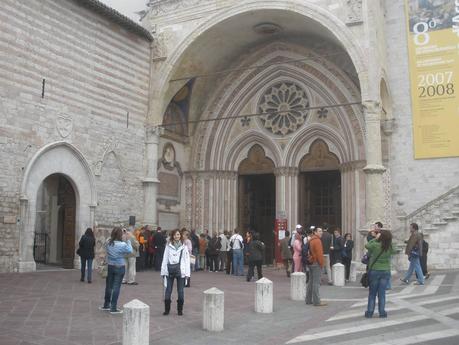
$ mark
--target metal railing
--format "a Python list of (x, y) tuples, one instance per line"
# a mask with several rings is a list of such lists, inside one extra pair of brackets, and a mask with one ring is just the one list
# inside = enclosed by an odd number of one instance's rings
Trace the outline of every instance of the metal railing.
[(33, 251), (34, 259), (36, 263), (41, 263), (46, 264), (47, 262), (48, 241), (48, 234), (46, 233), (35, 233), (34, 238), (34, 242)]

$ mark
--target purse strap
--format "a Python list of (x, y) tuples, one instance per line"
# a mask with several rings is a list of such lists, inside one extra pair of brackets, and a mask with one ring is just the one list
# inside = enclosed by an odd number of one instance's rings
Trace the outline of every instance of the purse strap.
[(368, 270), (368, 271), (372, 271), (371, 270), (373, 266), (377, 261), (380, 256), (381, 256), (383, 252), (382, 248), (381, 247), (381, 251), (371, 265)]

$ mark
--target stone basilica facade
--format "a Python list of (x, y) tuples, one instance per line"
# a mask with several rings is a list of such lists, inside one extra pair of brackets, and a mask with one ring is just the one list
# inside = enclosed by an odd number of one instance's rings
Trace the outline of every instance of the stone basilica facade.
[[(430, 244), (429, 264), (437, 268), (459, 267), (459, 158), (414, 160), (404, 5), (403, 1), (343, 0), (246, 0), (149, 0), (140, 26), (95, 0), (54, 0), (19, 2), (8, 0), (0, 4), (2, 60), (0, 78), (0, 156), (3, 162), (0, 177), (0, 270), (5, 271), (34, 271), (38, 261), (71, 267), (78, 263), (75, 248), (86, 227), (95, 226), (99, 249), (113, 225), (126, 224), (134, 215), (136, 225), (149, 224), (167, 229), (184, 227), (211, 232), (252, 228), (259, 232), (267, 245), (267, 260), (271, 262), (275, 243), (273, 229), (275, 218), (286, 218), (289, 226), (328, 223), (354, 236), (356, 259), (363, 253), (364, 235), (370, 223), (381, 220), (400, 245), (408, 235), (408, 223), (417, 221)], [(406, 264), (402, 254), (398, 259), (401, 266)]]

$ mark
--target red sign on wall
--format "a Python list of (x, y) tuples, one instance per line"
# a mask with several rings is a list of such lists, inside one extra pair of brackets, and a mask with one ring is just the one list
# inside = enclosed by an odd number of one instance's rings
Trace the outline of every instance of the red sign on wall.
[(283, 218), (281, 219), (275, 219), (275, 225), (274, 229), (275, 235), (275, 259), (276, 263), (282, 263), (282, 260), (280, 246), (280, 240), (281, 240), (286, 237), (285, 236), (285, 232), (287, 229), (287, 219)]

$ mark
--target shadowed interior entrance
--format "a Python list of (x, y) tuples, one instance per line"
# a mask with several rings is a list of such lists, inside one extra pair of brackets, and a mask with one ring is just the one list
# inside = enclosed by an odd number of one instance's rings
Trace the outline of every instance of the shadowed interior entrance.
[(248, 152), (248, 158), (244, 159), (239, 166), (238, 193), (238, 227), (242, 234), (250, 229), (260, 234), (261, 239), (265, 244), (266, 248), (265, 253), (265, 263), (272, 264), (274, 257), (274, 232), (275, 210), (276, 201), (275, 196), (275, 177), (273, 173), (274, 165), (272, 161), (266, 156), (262, 147), (258, 145), (254, 145)]
[(75, 225), (76, 203), (75, 192), (70, 182), (65, 176), (58, 174), (53, 174), (44, 180), (38, 192), (37, 201), (37, 215), (34, 240), (34, 258), (37, 263), (49, 264), (53, 264), (67, 268), (74, 268), (75, 238)]

